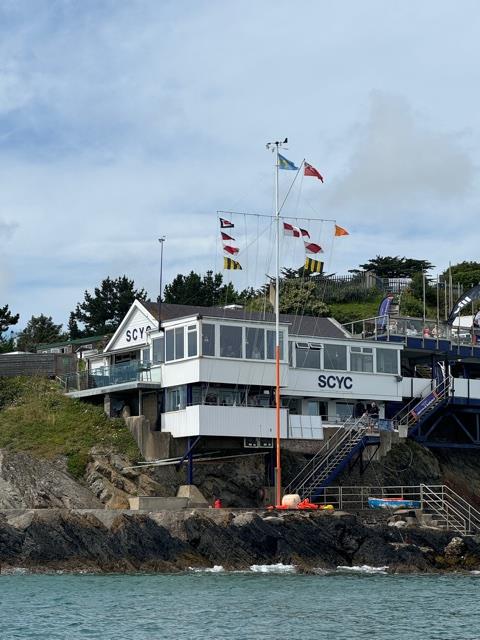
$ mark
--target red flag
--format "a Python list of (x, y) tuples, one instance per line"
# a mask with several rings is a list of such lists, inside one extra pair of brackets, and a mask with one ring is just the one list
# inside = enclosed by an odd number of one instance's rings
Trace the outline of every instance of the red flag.
[(324, 180), (324, 179), (317, 169), (316, 170), (313, 166), (306, 162), (304, 162), (304, 176), (306, 176), (317, 177), (323, 184)]
[(227, 220), (222, 218), (220, 218), (220, 226), (222, 229), (225, 228), (234, 228), (234, 224)]
[(235, 239), (226, 233), (225, 232), (221, 232), (221, 234), (222, 240), (227, 241), (235, 241)]
[(239, 249), (235, 247), (228, 245), (224, 245), (224, 251), (232, 255), (236, 255), (239, 251)]
[(308, 231), (295, 226), (284, 222), (283, 225), (284, 235), (295, 237), (302, 237), (302, 236), (310, 238), (310, 235)]
[(312, 254), (323, 253), (323, 250), (319, 244), (306, 242), (304, 240), (305, 250), (306, 252)]
[(335, 236), (348, 236), (349, 234), (349, 232), (345, 229), (335, 224)]

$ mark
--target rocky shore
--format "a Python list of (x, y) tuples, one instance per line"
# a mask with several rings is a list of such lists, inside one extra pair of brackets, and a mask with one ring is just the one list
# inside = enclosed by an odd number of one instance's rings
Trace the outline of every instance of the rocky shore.
[(359, 516), (338, 512), (316, 513), (222, 510), (211, 509), (153, 512), (95, 509), (26, 509), (0, 511), (0, 573), (7, 574), (20, 569), (36, 572), (66, 571), (71, 572), (173, 572), (221, 565), (227, 570), (247, 569), (254, 564), (295, 564), (299, 571), (331, 570), (341, 566), (369, 565), (373, 567), (386, 567), (393, 572), (432, 572), (449, 570), (462, 571), (480, 570), (480, 540), (473, 538), (460, 538), (453, 533), (431, 528), (410, 527), (401, 529), (382, 522), (367, 523)]

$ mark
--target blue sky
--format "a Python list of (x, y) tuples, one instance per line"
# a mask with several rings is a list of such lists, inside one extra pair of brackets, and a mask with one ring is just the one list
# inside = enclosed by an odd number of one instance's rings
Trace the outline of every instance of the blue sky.
[[(400, 3), (371, 0), (284, 2), (153, 0), (0, 0), (0, 303), (21, 314), (22, 324), (42, 312), (65, 324), (70, 310), (106, 276), (129, 275), (154, 298), (158, 288), (159, 236), (165, 234), (165, 281), (182, 272), (221, 267), (216, 210), (272, 212), (273, 163), (264, 143), (288, 135), (290, 142), (285, 155), (298, 163), (304, 156), (326, 176), (324, 185), (310, 178), (294, 189), (284, 215), (335, 219), (352, 234), (332, 243), (330, 226), (308, 222), (312, 235), (327, 247), (327, 271), (341, 273), (378, 254), (427, 258), (442, 271), (450, 261), (478, 260), (478, 181), (480, 113), (478, 109), (480, 14), (477, 1)], [(263, 221), (236, 216), (238, 241), (249, 267), (229, 276), (239, 288), (257, 283), (271, 270), (271, 254)], [(299, 259), (298, 246), (285, 244), (283, 254), (290, 267)], [(261, 231), (263, 240), (254, 246), (251, 239)], [(281, 189), (286, 190), (288, 174), (283, 171)]]

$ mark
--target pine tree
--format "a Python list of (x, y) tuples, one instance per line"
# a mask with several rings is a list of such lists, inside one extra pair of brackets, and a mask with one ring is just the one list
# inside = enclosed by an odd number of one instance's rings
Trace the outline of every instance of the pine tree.
[(39, 343), (51, 343), (59, 341), (66, 337), (61, 331), (63, 325), (54, 323), (51, 316), (50, 318), (42, 314), (38, 317), (32, 316), (25, 328), (17, 337), (17, 345), (19, 350), (26, 351), (33, 351)]

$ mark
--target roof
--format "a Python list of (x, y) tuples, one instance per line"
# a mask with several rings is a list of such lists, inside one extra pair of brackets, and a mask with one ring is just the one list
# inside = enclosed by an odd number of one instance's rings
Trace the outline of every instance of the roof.
[[(275, 315), (270, 312), (263, 313), (244, 309), (227, 309), (220, 307), (205, 307), (193, 305), (184, 305), (161, 303), (161, 320), (166, 321), (184, 317), (194, 316), (220, 318), (237, 320), (275, 322)], [(334, 319), (330, 318), (290, 314), (280, 314), (280, 322), (290, 324), (290, 335), (317, 337), (344, 338), (349, 336)], [(158, 304), (151, 301), (144, 301), (140, 303), (158, 320)]]
[(41, 343), (35, 346), (38, 349), (55, 348), (70, 345), (79, 345), (88, 344), (94, 342), (99, 342), (103, 340), (108, 336), (104, 335), (96, 335), (94, 336), (84, 337), (76, 339), (63, 341), (54, 343)]

